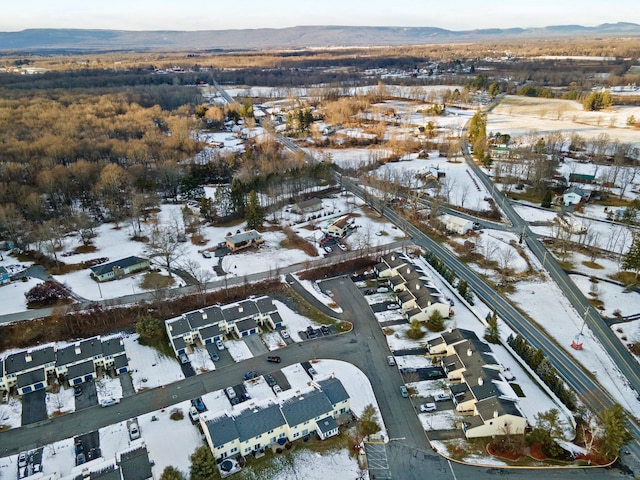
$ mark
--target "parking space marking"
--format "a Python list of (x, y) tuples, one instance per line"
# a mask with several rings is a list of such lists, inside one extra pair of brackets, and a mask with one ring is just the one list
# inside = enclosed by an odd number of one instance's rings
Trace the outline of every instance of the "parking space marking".
[[(389, 468), (387, 456), (386, 451), (386, 445), (382, 444), (372, 444), (366, 443), (365, 448), (367, 456), (367, 462), (370, 470), (388, 470)], [(377, 476), (376, 476), (376, 478), (382, 478)]]

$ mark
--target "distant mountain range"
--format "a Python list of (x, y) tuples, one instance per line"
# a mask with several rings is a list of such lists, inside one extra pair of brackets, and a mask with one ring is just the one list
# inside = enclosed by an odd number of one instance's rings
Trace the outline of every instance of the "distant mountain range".
[(604, 24), (594, 27), (575, 25), (552, 26), (540, 28), (485, 29), (462, 31), (455, 31), (432, 27), (377, 27), (355, 26), (301, 26), (278, 29), (213, 30), (205, 31), (137, 31), (70, 29), (30, 29), (17, 32), (0, 32), (0, 51), (52, 52), (111, 51), (191, 50), (198, 51), (249, 49), (349, 46), (373, 46), (448, 43), (487, 40), (526, 39), (577, 36), (640, 36), (640, 24), (618, 22), (614, 24)]

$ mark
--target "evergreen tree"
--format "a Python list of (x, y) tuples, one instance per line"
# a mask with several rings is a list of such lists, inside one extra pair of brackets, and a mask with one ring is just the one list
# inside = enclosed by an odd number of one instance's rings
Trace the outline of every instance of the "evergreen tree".
[(427, 320), (426, 325), (427, 329), (434, 332), (439, 332), (444, 330), (444, 318), (440, 312), (436, 310), (434, 310)]
[(546, 192), (541, 203), (541, 206), (545, 208), (550, 208), (551, 206), (552, 199), (552, 195), (551, 191), (546, 191)]
[(369, 403), (364, 409), (362, 413), (359, 421), (356, 427), (358, 439), (361, 441), (362, 440), (369, 436), (379, 432), (381, 428), (378, 422), (377, 414), (375, 409), (373, 405)]
[(167, 466), (163, 471), (160, 477), (160, 480), (185, 480), (183, 473), (179, 470), (172, 466)]
[(552, 409), (548, 411), (539, 413), (535, 417), (536, 421), (536, 425), (528, 438), (528, 443), (541, 443), (543, 452), (549, 457), (554, 458), (560, 457), (563, 453), (563, 449), (555, 440), (563, 438), (563, 429), (560, 420), (558, 409)]
[(254, 229), (262, 227), (264, 220), (264, 210), (260, 204), (257, 194), (253, 189), (249, 194), (248, 201), (245, 210), (245, 216), (247, 224), (247, 228)]
[(637, 280), (640, 273), (640, 237), (636, 237), (628, 252), (624, 256), (622, 264), (622, 268), (626, 270), (631, 270), (635, 272), (635, 277)]
[(613, 460), (618, 454), (623, 444), (632, 439), (632, 436), (629, 431), (627, 425), (627, 421), (625, 413), (621, 405), (616, 403), (602, 413), (600, 420), (603, 428), (603, 434), (601, 451), (604, 457), (609, 460)]
[(136, 331), (139, 335), (139, 343), (143, 345), (150, 345), (163, 337), (165, 331), (163, 322), (149, 315), (140, 315), (136, 323)]
[(486, 318), (487, 326), (485, 331), (484, 338), (490, 343), (496, 344), (500, 343), (500, 333), (499, 331), (497, 313), (495, 309), (494, 309), (492, 314), (488, 314)]
[(190, 473), (190, 480), (209, 480), (215, 476), (217, 476), (217, 469), (215, 460), (208, 446), (205, 443), (205, 445), (198, 447), (190, 457), (191, 462)]
[(244, 215), (245, 205), (245, 200), (246, 188), (242, 181), (237, 178), (234, 178), (231, 184), (230, 197), (233, 207), (234, 213), (240, 215)]

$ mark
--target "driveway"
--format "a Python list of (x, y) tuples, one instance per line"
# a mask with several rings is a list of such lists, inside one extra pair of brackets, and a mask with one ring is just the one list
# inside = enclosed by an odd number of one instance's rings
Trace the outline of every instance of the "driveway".
[(259, 356), (269, 352), (268, 348), (266, 346), (259, 335), (256, 334), (243, 337), (243, 339), (253, 356)]
[(90, 382), (85, 382), (79, 385), (82, 389), (82, 393), (75, 398), (76, 411), (79, 410), (89, 408), (97, 405), (98, 401), (96, 387), (95, 383), (92, 381)]
[(41, 389), (24, 395), (22, 399), (22, 425), (26, 425), (38, 422), (47, 419), (47, 414), (45, 402), (46, 394), (45, 390)]

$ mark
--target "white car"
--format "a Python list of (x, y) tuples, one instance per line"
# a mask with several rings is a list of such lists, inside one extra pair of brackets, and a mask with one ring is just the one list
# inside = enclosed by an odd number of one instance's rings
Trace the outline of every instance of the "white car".
[(132, 421), (129, 425), (129, 435), (131, 440), (134, 440), (140, 438), (140, 432), (138, 424), (136, 421)]
[(110, 398), (102, 401), (100, 404), (102, 407), (106, 407), (118, 404), (121, 401), (118, 399), (114, 398)]
[(393, 303), (389, 304), (388, 304), (386, 308), (389, 310), (395, 310), (400, 308), (401, 307), (397, 304)]
[(382, 287), (378, 287), (376, 290), (377, 293), (385, 293), (389, 292), (389, 289), (386, 287), (380, 286)]
[(437, 408), (435, 403), (425, 403), (420, 406), (420, 411), (422, 412), (426, 412), (435, 411)]
[(227, 387), (226, 390), (227, 395), (229, 399), (232, 399), (236, 397), (236, 395), (235, 391), (233, 387)]
[(280, 334), (283, 339), (291, 338), (287, 330), (286, 329), (282, 329), (281, 331), (280, 329)]
[(220, 351), (225, 350), (224, 344), (223, 344), (222, 340), (218, 339), (217, 341), (216, 339), (216, 345), (217, 347)]
[(189, 410), (189, 415), (191, 419), (194, 423), (198, 422), (199, 418), (199, 414), (196, 408), (192, 405)]
[(437, 394), (433, 396), (433, 397), (436, 402), (443, 401), (447, 401), (451, 399), (451, 395), (446, 393), (440, 393), (442, 394)]
[(338, 243), (338, 247), (343, 251), (347, 251), (347, 247), (344, 245), (340, 243)]
[(275, 385), (273, 388), (274, 393), (276, 393), (277, 394), (282, 392), (282, 390), (280, 386), (279, 385)]

